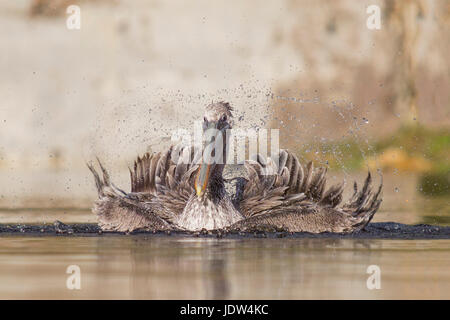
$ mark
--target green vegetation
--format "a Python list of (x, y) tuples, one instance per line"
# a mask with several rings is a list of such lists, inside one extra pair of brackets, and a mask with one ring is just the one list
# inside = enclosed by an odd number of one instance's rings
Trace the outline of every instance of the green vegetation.
[(326, 164), (331, 169), (341, 170), (343, 165), (346, 169), (353, 170), (357, 170), (363, 167), (364, 161), (364, 154), (367, 154), (368, 150), (366, 148), (362, 147), (354, 140), (350, 140), (346, 141), (342, 141), (337, 143), (320, 143), (314, 146), (314, 148), (304, 147), (297, 152), (305, 159), (317, 161)]
[(429, 173), (422, 174), (420, 178), (419, 185), (419, 189), (424, 195), (433, 196), (438, 196), (450, 194), (450, 175), (448, 171), (447, 172)]
[(412, 127), (402, 127), (393, 137), (382, 140), (375, 144), (375, 149), (378, 154), (389, 148), (401, 148), (411, 157), (422, 157), (431, 162), (432, 167), (430, 171), (436, 173), (446, 173), (450, 171), (450, 129), (431, 129), (420, 126), (416, 126)]
[(314, 152), (308, 145), (297, 152), (305, 159), (318, 161), (327, 165), (331, 169), (340, 169), (344, 167), (349, 170), (358, 170), (368, 166), (373, 170), (380, 167), (384, 172), (393, 171), (417, 172), (421, 175), (419, 189), (426, 195), (450, 195), (450, 129), (432, 129), (421, 126), (410, 126), (401, 128), (391, 137), (367, 144), (352, 140), (343, 141), (336, 143), (322, 143), (314, 146)]

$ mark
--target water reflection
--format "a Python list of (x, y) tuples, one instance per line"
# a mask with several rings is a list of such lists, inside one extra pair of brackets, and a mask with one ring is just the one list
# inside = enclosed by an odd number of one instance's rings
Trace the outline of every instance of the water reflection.
[(131, 282), (133, 298), (147, 297), (152, 298), (158, 298), (168, 295), (182, 296), (191, 295), (195, 298), (226, 299), (229, 295), (229, 282), (227, 278), (227, 271), (229, 263), (229, 256), (224, 249), (227, 244), (214, 240), (205, 239), (200, 241), (184, 240), (169, 241), (158, 239), (146, 239), (138, 238), (130, 251), (131, 265)]
[[(323, 298), (332, 299), (354, 298), (358, 299), (379, 298), (450, 298), (450, 276), (448, 272), (450, 261), (450, 240), (420, 240), (308, 239), (251, 239), (239, 240), (133, 236), (127, 237), (106, 236), (87, 238), (34, 238), (3, 237), (0, 243), (0, 298), (122, 298), (145, 299), (311, 299)], [(78, 264), (82, 272), (82, 290), (70, 291), (64, 286), (68, 275), (64, 272), (69, 264)], [(381, 268), (382, 290), (368, 290), (366, 284), (368, 276), (366, 272), (369, 265), (377, 265)]]

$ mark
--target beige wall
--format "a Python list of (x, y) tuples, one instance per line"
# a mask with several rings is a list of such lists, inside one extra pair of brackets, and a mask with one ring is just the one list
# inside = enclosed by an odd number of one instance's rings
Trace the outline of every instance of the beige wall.
[[(360, 129), (370, 137), (382, 132), (390, 132), (401, 123), (395, 104), (397, 75), (405, 70), (397, 56), (410, 53), (399, 52), (402, 27), (390, 17), (384, 1), (189, 1), (78, 1), (81, 8), (81, 30), (66, 29), (64, 9), (57, 16), (30, 15), (31, 1), (0, 0), (0, 205), (26, 205), (29, 198), (49, 197), (73, 199), (93, 197), (92, 181), (83, 163), (97, 154), (112, 168), (118, 184), (126, 184), (127, 174), (124, 166), (136, 155), (150, 148), (157, 150), (168, 144), (172, 129), (179, 127), (191, 128), (193, 120), (200, 116), (204, 105), (213, 100), (223, 99), (232, 102), (238, 116), (245, 116), (240, 126), (271, 124), (285, 130), (285, 135), (306, 140), (323, 136), (337, 138), (354, 125), (353, 116), (370, 119), (370, 124)], [(419, 120), (428, 125), (449, 126), (450, 97), (449, 92), (449, 7), (447, 1), (420, 1), (419, 28), (413, 34), (414, 69), (411, 73), (418, 91)], [(373, 31), (366, 28), (366, 5), (379, 3), (383, 10), (381, 30)], [(346, 113), (340, 120), (333, 101)], [(281, 121), (270, 122), (272, 111)], [(287, 98), (298, 98), (295, 103), (287, 102)]]

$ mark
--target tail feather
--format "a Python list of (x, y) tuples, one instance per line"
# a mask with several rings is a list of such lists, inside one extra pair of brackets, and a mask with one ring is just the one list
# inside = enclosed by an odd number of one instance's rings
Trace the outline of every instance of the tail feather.
[(355, 181), (355, 193), (350, 199), (343, 207), (343, 211), (349, 214), (354, 218), (354, 222), (353, 226), (355, 230), (360, 230), (364, 228), (372, 219), (374, 215), (380, 207), (382, 201), (381, 196), (383, 185), (382, 178), (378, 188), (375, 193), (372, 189), (372, 178), (370, 172), (369, 172), (364, 184), (360, 192)]
[(86, 163), (86, 164), (91, 172), (93, 174), (97, 190), (99, 196), (103, 196), (103, 188), (104, 184), (102, 180), (100, 178), (97, 172), (94, 168), (92, 164), (93, 163)]
[(110, 179), (110, 177), (108, 173), (102, 164), (98, 157), (96, 157), (98, 163), (101, 169), (103, 176), (104, 183), (109, 186), (111, 184)]

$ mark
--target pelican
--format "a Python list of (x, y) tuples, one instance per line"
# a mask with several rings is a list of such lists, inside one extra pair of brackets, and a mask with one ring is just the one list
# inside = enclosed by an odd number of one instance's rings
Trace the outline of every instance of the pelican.
[[(280, 151), (277, 160), (259, 155), (245, 161), (244, 166), (246, 174), (236, 178), (237, 183), (233, 194), (227, 191), (223, 175), (224, 169), (223, 161), (211, 161), (214, 157), (200, 157), (201, 161), (174, 161), (173, 157), (174, 147), (170, 147), (166, 152), (150, 154), (138, 157), (130, 171), (131, 191), (125, 192), (113, 184), (107, 171), (98, 159), (101, 176), (90, 162), (88, 166), (94, 176), (99, 198), (94, 203), (93, 212), (97, 215), (100, 227), (105, 231), (131, 232), (137, 230), (160, 231), (164, 230), (199, 231), (203, 230), (276, 231), (321, 233), (325, 232), (342, 233), (349, 233), (361, 230), (368, 224), (380, 206), (381, 200), (382, 182), (377, 189), (372, 190), (372, 179), (370, 171), (361, 189), (355, 181), (353, 195), (348, 201), (341, 205), (344, 183), (339, 183), (326, 189), (326, 169), (322, 168), (315, 169), (312, 161), (305, 165), (301, 164), (295, 154), (285, 150)], [(204, 133), (212, 132), (208, 141), (219, 141), (218, 136), (226, 137), (226, 129), (231, 129), (232, 109), (228, 102), (220, 102), (208, 105), (204, 114), (203, 127)], [(199, 153), (192, 148), (184, 147), (181, 152), (199, 160)], [(222, 149), (225, 155), (227, 148), (227, 139), (223, 139)]]

